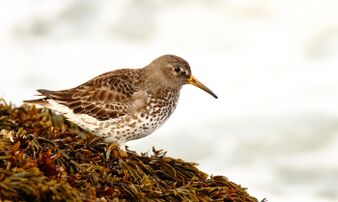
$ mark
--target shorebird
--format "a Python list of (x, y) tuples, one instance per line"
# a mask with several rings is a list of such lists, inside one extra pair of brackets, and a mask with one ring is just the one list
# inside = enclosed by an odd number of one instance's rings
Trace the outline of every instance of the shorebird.
[(175, 55), (164, 55), (155, 59), (148, 65), (142, 68), (136, 69), (120, 69), (108, 72), (98, 76), (74, 88), (65, 90), (55, 91), (41, 89), (37, 90), (42, 98), (34, 100), (24, 101), (28, 103), (38, 104), (51, 109), (64, 116), (70, 121), (76, 124), (85, 130), (89, 131), (109, 142), (113, 142), (119, 145), (122, 150), (125, 150), (125, 143), (128, 141), (145, 137), (161, 126), (175, 110), (182, 86), (186, 84), (191, 84), (205, 91), (217, 99), (217, 97), (213, 92), (194, 77), (192, 75), (190, 67), (187, 61)]

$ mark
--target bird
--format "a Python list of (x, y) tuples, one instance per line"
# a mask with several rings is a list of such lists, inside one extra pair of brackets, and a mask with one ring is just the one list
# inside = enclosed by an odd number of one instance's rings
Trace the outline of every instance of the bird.
[(125, 151), (125, 143), (129, 141), (145, 137), (153, 132), (162, 125), (171, 115), (176, 108), (182, 86), (186, 84), (191, 84), (205, 91), (215, 98), (218, 98), (212, 91), (199, 81), (192, 75), (190, 66), (188, 62), (182, 58), (178, 56), (167, 54), (154, 59), (151, 63), (142, 68), (134, 69), (119, 69), (104, 73), (76, 87), (64, 90), (55, 91), (43, 89), (38, 90), (40, 98), (32, 100), (26, 100), (24, 103), (37, 104), (50, 109), (63, 116), (83, 129), (90, 132), (108, 142), (112, 142), (118, 145), (121, 150)]

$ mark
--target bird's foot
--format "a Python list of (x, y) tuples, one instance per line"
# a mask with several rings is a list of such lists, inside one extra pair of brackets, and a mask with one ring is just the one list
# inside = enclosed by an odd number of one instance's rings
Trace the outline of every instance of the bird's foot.
[(125, 148), (120, 145), (116, 143), (112, 143), (114, 144), (108, 144), (108, 147), (106, 147), (105, 152), (106, 159), (108, 162), (111, 157), (114, 158), (124, 158), (128, 157), (128, 155)]

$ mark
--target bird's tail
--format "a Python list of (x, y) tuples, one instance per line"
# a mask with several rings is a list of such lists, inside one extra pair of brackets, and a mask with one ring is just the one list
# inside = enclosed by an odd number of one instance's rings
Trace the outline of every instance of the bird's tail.
[(36, 90), (41, 94), (37, 94), (36, 96), (44, 96), (44, 97), (37, 99), (29, 100), (25, 100), (22, 102), (29, 104), (35, 104), (44, 105), (48, 103), (46, 93), (49, 91), (42, 89), (38, 89), (40, 90)]
[(29, 104), (36, 104), (43, 105), (47, 104), (47, 102), (46, 98), (39, 98), (41, 99), (26, 100), (23, 101), (24, 103)]

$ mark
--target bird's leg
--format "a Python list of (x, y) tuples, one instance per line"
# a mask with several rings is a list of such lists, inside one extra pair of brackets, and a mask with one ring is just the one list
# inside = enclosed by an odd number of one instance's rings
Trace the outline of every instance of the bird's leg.
[(122, 158), (128, 157), (128, 155), (125, 150), (124, 147), (122, 149), (120, 144), (116, 142), (112, 142), (114, 143), (107, 143), (105, 147), (105, 153), (106, 161), (109, 161), (112, 157), (115, 158), (121, 159)]
[(128, 155), (126, 151), (125, 144), (123, 143), (118, 143), (120, 151), (121, 158), (122, 157), (128, 157)]

